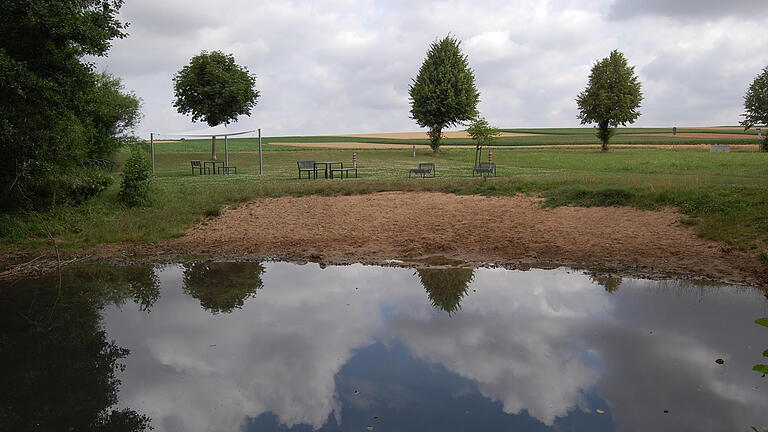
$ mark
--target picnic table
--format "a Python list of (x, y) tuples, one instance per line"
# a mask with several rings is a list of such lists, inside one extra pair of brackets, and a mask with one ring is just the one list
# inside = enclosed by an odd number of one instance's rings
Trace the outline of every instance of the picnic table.
[(215, 174), (217, 173), (217, 169), (216, 165), (221, 163), (221, 167), (225, 167), (225, 162), (223, 161), (203, 161), (203, 166), (207, 171), (207, 166), (210, 164), (212, 167), (212, 173)]
[(337, 161), (326, 161), (322, 162), (316, 162), (314, 163), (315, 171), (315, 176), (319, 166), (321, 165), (323, 166), (324, 174), (324, 178), (329, 178), (329, 171), (334, 168), (333, 167), (334, 165), (338, 165), (342, 167), (343, 167), (343, 162)]

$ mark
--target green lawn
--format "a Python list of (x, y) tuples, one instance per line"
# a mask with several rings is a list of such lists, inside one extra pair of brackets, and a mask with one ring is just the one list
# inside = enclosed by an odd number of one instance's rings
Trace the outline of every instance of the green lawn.
[[(147, 242), (181, 235), (186, 228), (208, 217), (217, 215), (223, 205), (234, 204), (262, 196), (355, 194), (395, 190), (427, 190), (461, 194), (510, 195), (522, 192), (546, 197), (545, 205), (628, 205), (649, 209), (671, 205), (679, 208), (690, 217), (686, 221), (702, 236), (727, 242), (739, 248), (752, 249), (758, 254), (768, 254), (768, 153), (745, 151), (722, 153), (692, 150), (616, 149), (604, 154), (592, 149), (494, 149), (499, 174), (497, 178), (473, 178), (471, 172), (474, 150), (448, 148), (436, 157), (428, 150), (419, 150), (415, 159), (408, 150), (357, 150), (360, 172), (359, 179), (301, 180), (296, 179), (296, 160), (328, 160), (351, 161), (352, 150), (292, 150), (270, 149), (264, 155), (266, 175), (258, 176), (258, 154), (241, 152), (231, 154), (231, 164), (238, 166), (241, 174), (226, 176), (191, 176), (189, 169), (189, 159), (207, 159), (207, 153), (157, 153), (158, 177), (155, 182), (156, 196), (152, 207), (128, 210), (117, 201), (118, 183), (90, 202), (76, 207), (60, 207), (49, 213), (30, 213), (0, 216), (0, 248), (7, 250), (34, 250), (47, 247), (49, 232), (63, 248), (84, 247), (106, 242), (136, 241)], [(438, 177), (434, 179), (407, 179), (407, 168), (426, 161), (436, 163)]]

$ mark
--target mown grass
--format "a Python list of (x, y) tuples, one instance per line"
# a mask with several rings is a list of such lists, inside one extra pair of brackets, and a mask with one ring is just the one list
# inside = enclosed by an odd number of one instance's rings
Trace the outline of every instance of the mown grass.
[[(506, 196), (522, 193), (542, 195), (546, 206), (572, 205), (587, 206), (627, 205), (647, 209), (675, 206), (688, 216), (684, 223), (693, 227), (703, 237), (720, 240), (739, 248), (755, 250), (755, 254), (768, 254), (768, 154), (753, 152), (712, 153), (692, 150), (617, 149), (605, 154), (593, 149), (525, 149), (493, 150), (499, 173), (497, 178), (473, 178), (471, 172), (474, 150), (448, 149), (437, 157), (428, 150), (419, 150), (415, 159), (406, 150), (357, 150), (360, 172), (359, 179), (297, 180), (296, 160), (334, 160), (350, 162), (352, 150), (291, 150), (265, 152), (265, 176), (258, 176), (258, 155), (254, 153), (232, 153), (231, 162), (242, 174), (226, 176), (190, 176), (189, 159), (206, 159), (207, 153), (161, 153), (157, 155), (158, 173), (153, 204), (148, 208), (128, 209), (117, 201), (117, 183), (90, 202), (76, 207), (59, 207), (48, 213), (29, 213), (0, 216), (0, 248), (7, 250), (33, 250), (48, 247), (50, 233), (62, 248), (86, 247), (101, 243), (130, 241), (149, 242), (181, 235), (187, 227), (218, 214), (223, 205), (234, 205), (259, 197), (352, 194), (362, 194), (383, 191), (437, 191), (450, 193)], [(407, 169), (425, 161), (436, 162), (438, 178), (433, 179), (407, 179)]]

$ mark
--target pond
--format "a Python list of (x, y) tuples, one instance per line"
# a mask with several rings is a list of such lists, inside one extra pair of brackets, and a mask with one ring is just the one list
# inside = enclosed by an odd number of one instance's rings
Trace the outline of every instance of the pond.
[(768, 346), (768, 329), (754, 322), (768, 315), (768, 302), (762, 290), (705, 283), (600, 277), (569, 269), (531, 270), (440, 268), (419, 269), (355, 265), (325, 267), (276, 262), (178, 264), (158, 266), (84, 266), (41, 278), (0, 284), (0, 430), (146, 430), (150, 425), (156, 431), (465, 431), (469, 430), (562, 431), (745, 431), (768, 426), (768, 379), (752, 367), (767, 360), (761, 356)]

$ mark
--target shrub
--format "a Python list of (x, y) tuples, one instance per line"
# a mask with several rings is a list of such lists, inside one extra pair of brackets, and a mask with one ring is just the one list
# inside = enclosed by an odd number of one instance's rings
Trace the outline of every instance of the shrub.
[(123, 169), (121, 189), (119, 196), (121, 200), (127, 205), (131, 207), (145, 205), (149, 204), (151, 200), (151, 191), (152, 169), (150, 162), (139, 146), (133, 146), (131, 149), (131, 155), (125, 164)]
[(62, 178), (60, 184), (60, 195), (65, 203), (76, 205), (88, 201), (113, 184), (114, 179), (104, 172), (92, 169), (81, 169), (70, 175)]

